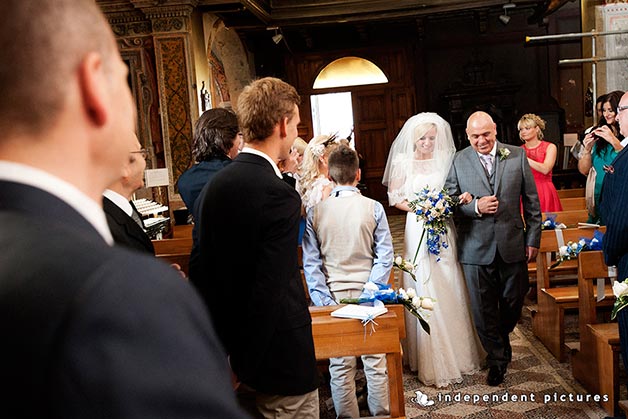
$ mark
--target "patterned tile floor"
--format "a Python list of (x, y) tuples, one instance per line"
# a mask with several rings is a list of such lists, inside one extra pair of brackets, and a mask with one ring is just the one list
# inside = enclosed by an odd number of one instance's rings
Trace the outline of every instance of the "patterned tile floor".
[[(607, 416), (595, 401), (559, 401), (561, 397), (565, 400), (571, 396), (576, 400), (587, 396), (587, 391), (572, 377), (569, 362), (559, 363), (532, 334), (529, 313), (524, 307), (521, 321), (511, 336), (513, 351), (513, 360), (509, 367), (504, 383), (496, 387), (486, 386), (486, 371), (467, 376), (462, 383), (439, 389), (422, 385), (411, 371), (404, 371), (404, 386), (406, 397), (406, 417), (416, 419), (475, 419), (496, 418), (519, 419), (542, 419), (603, 418)], [(396, 254), (403, 250), (403, 232), (405, 225), (405, 216), (390, 216), (389, 220)], [(321, 404), (321, 418), (335, 418), (328, 385), (323, 385), (320, 390)], [(427, 408), (416, 403), (416, 389), (424, 393), (435, 403)], [(576, 315), (567, 318), (568, 335), (572, 337), (577, 326)], [(622, 399), (626, 399), (625, 388), (622, 384)], [(365, 383), (363, 378), (358, 380), (358, 388)], [(361, 415), (368, 416), (368, 410), (364, 410)], [(626, 382), (625, 377), (621, 377), (621, 383)]]

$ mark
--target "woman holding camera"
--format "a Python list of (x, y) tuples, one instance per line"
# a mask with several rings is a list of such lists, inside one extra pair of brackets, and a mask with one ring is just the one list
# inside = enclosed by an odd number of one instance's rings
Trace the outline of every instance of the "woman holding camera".
[(608, 168), (617, 155), (623, 148), (620, 142), (624, 137), (621, 135), (618, 122), (616, 121), (617, 107), (624, 92), (620, 91), (614, 91), (606, 95), (603, 102), (602, 109), (603, 115), (598, 124), (598, 127), (588, 133), (583, 140), (584, 151), (581, 158), (578, 163), (578, 169), (584, 176), (589, 176), (591, 170), (595, 170), (594, 207), (589, 209), (589, 218), (588, 222), (600, 224), (604, 224), (597, 210), (599, 205), (600, 193), (605, 173)]

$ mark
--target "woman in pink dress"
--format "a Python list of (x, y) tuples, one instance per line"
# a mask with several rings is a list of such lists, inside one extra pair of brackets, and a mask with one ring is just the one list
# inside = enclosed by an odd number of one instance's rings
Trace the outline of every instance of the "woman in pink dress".
[(526, 153), (527, 158), (535, 180), (542, 212), (551, 212), (562, 211), (562, 207), (555, 187), (552, 181), (552, 169), (556, 161), (557, 153), (557, 147), (552, 143), (546, 141), (542, 141), (544, 137), (543, 132), (545, 128), (545, 121), (535, 114), (524, 114), (518, 122), (518, 127), (520, 138), (526, 144), (522, 145)]

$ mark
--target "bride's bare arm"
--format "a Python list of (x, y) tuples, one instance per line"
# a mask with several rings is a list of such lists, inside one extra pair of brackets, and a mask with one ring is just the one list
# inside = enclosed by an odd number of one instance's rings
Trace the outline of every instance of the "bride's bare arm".
[(402, 202), (395, 204), (395, 207), (403, 211), (408, 212), (412, 212), (414, 211), (410, 208), (407, 200), (402, 201)]
[(461, 205), (465, 205), (471, 202), (473, 198), (471, 194), (469, 192), (465, 192), (458, 196), (460, 206)]

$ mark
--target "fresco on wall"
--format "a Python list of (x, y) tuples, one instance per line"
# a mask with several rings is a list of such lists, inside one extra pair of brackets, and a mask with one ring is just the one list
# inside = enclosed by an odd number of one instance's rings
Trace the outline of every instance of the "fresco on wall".
[(225, 74), (225, 70), (222, 61), (212, 47), (211, 53), (209, 57), (209, 61), (212, 80), (213, 85), (211, 89), (212, 103), (218, 105), (222, 103), (230, 102), (230, 98), (227, 79)]

